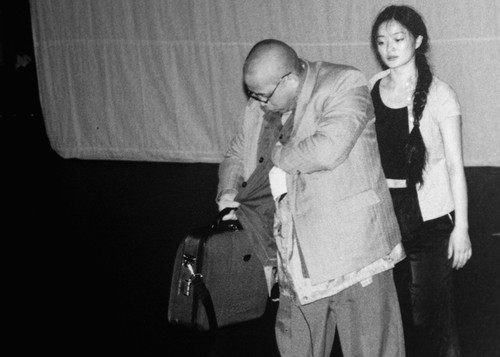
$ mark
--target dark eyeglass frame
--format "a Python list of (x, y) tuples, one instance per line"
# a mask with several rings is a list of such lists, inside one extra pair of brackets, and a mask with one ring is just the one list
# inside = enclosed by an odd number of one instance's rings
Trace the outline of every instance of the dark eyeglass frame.
[(278, 88), (282, 81), (282, 80), (294, 72), (288, 72), (280, 78), (278, 82), (273, 90), (269, 95), (265, 95), (258, 93), (256, 93), (252, 91), (247, 88), (247, 92), (248, 96), (262, 103), (267, 104)]

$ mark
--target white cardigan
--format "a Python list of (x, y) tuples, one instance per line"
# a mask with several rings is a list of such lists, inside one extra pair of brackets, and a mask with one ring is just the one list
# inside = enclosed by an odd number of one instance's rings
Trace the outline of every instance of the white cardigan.
[[(424, 222), (444, 215), (454, 210), (454, 203), (447, 166), (443, 141), (439, 127), (439, 123), (445, 120), (461, 120), (460, 113), (460, 105), (456, 94), (450, 86), (433, 75), (433, 80), (430, 87), (426, 105), (420, 123), (420, 129), (427, 151), (427, 163), (423, 175), (424, 185), (417, 184), (417, 189), (419, 204)], [(370, 91), (377, 81), (390, 73), (388, 69), (375, 75), (369, 82)], [(409, 130), (411, 131), (413, 127), (413, 116), (410, 107), (408, 107)]]

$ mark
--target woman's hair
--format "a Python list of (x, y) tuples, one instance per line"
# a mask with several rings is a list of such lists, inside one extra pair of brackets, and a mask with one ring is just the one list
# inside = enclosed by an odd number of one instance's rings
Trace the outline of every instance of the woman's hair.
[(422, 115), (427, 102), (427, 97), (433, 76), (429, 65), (427, 61), (426, 54), (429, 48), (429, 38), (426, 26), (421, 15), (417, 13), (414, 9), (408, 6), (401, 6), (391, 5), (382, 10), (377, 17), (372, 27), (371, 36), (371, 46), (382, 68), (387, 69), (380, 56), (377, 46), (377, 36), (379, 27), (384, 23), (388, 21), (396, 21), (408, 30), (416, 40), (418, 36), (422, 36), (422, 41), (415, 53), (415, 60), (418, 76), (415, 90), (413, 98), (413, 110), (414, 128), (410, 134), (406, 146), (406, 158), (408, 177), (408, 182), (411, 184), (419, 183), (423, 184), (423, 172), (425, 168), (427, 157), (426, 148), (420, 133), (419, 126)]

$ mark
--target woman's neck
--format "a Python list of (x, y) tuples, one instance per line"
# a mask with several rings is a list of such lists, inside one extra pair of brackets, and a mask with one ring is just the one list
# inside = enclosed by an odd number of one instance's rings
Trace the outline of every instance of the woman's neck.
[(388, 106), (392, 108), (399, 108), (405, 106), (411, 106), (416, 86), (417, 78), (417, 70), (414, 64), (411, 65), (403, 66), (396, 68), (391, 68), (388, 76), (384, 78), (387, 80), (381, 82), (381, 96), (386, 104)]
[(418, 74), (415, 64), (411, 66), (408, 66), (390, 69), (390, 73), (389, 75), (390, 79), (394, 84), (394, 85), (398, 87), (400, 86), (404, 86), (408, 88), (415, 88), (417, 80)]

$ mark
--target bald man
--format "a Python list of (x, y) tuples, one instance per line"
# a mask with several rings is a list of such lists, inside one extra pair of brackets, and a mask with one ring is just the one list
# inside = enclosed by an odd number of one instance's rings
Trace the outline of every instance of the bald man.
[[(243, 120), (220, 166), (217, 202), (220, 208), (243, 206), (238, 198), (258, 174), (262, 186), (269, 187), (267, 202), (274, 201), (275, 212), (264, 209), (261, 214), (274, 214), (274, 237), (277, 248), (277, 266), (280, 296), (275, 332), (281, 356), (329, 356), (337, 327), (344, 356), (404, 356), (404, 346), (399, 306), (392, 276), (392, 267), (404, 258), (399, 230), (381, 165), (375, 133), (373, 108), (365, 78), (357, 69), (347, 66), (301, 59), (291, 47), (280, 41), (269, 39), (257, 43), (248, 54), (243, 69), (243, 77), (249, 98)], [(261, 180), (267, 172), (269, 180)]]

